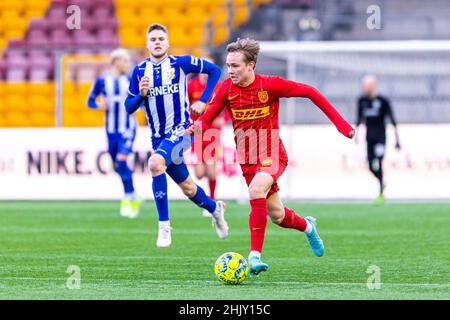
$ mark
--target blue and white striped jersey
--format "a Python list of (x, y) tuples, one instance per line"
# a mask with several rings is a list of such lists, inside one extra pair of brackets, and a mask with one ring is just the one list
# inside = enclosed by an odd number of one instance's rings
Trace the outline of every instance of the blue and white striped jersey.
[[(211, 73), (215, 72), (216, 74), (211, 80), (213, 89), (220, 75), (220, 69), (216, 66), (200, 58), (189, 56), (174, 56), (170, 55), (158, 63), (154, 63), (148, 58), (141, 62), (135, 67), (130, 81), (129, 94), (134, 97), (140, 94), (139, 89), (139, 83), (143, 76), (148, 76), (150, 80), (150, 86), (148, 94), (143, 100), (143, 104), (151, 131), (154, 138), (158, 138), (162, 137), (173, 129), (180, 125), (185, 127), (190, 123), (189, 116), (189, 101), (187, 89), (187, 75), (190, 73)], [(205, 103), (213, 91), (208, 89), (204, 96)]]
[(108, 134), (113, 134), (118, 133), (123, 134), (130, 131), (136, 130), (136, 120), (134, 116), (127, 113), (124, 103), (128, 94), (129, 82), (129, 75), (123, 75), (116, 77), (110, 74), (106, 74), (97, 78), (88, 98), (88, 106), (94, 109), (98, 109), (99, 107), (95, 101), (98, 96), (102, 95), (106, 102), (108, 107), (105, 113), (105, 126)]

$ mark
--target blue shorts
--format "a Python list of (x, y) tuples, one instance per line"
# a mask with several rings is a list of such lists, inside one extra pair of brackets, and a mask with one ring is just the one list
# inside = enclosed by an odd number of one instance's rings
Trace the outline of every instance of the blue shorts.
[(152, 142), (154, 153), (161, 155), (165, 159), (166, 165), (166, 173), (178, 184), (186, 180), (190, 174), (184, 160), (183, 153), (190, 148), (194, 137), (185, 134), (185, 127), (181, 125), (172, 130), (162, 138), (152, 138)]
[(177, 165), (184, 162), (183, 153), (190, 148), (194, 137), (185, 134), (185, 128), (181, 125), (173, 129), (163, 137), (159, 138), (152, 138), (152, 145), (155, 153), (159, 154), (165, 159), (167, 168), (171, 163), (177, 164)]
[(112, 156), (113, 161), (116, 161), (117, 154), (123, 154), (127, 155), (131, 153), (134, 140), (135, 140), (136, 132), (135, 130), (131, 130), (123, 133), (107, 134), (108, 142), (108, 153)]

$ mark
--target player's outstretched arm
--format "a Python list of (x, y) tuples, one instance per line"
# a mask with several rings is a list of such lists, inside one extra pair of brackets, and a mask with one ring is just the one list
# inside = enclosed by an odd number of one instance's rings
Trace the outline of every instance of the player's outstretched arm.
[(320, 108), (335, 126), (339, 132), (350, 139), (354, 137), (355, 131), (351, 125), (344, 119), (324, 96), (314, 87), (304, 84), (284, 79), (280, 77), (272, 77), (275, 79), (272, 83), (273, 90), (279, 94), (279, 97), (304, 97), (310, 99), (316, 106)]

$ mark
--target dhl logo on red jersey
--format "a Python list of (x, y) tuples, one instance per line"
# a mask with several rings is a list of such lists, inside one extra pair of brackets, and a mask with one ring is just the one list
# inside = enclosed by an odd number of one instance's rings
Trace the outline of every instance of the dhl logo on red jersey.
[(237, 109), (239, 110), (233, 109), (231, 110), (233, 119), (238, 120), (251, 120), (265, 117), (269, 115), (270, 115), (270, 106), (265, 106), (260, 108), (242, 109)]

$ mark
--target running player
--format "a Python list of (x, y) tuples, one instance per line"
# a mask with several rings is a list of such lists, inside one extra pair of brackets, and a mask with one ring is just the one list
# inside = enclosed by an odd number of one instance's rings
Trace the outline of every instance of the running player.
[[(383, 96), (377, 94), (376, 81), (375, 75), (365, 75), (362, 82), (363, 90), (363, 95), (359, 97), (358, 102), (357, 123), (356, 121), (357, 128), (364, 123), (366, 127), (367, 157), (370, 172), (378, 179), (379, 185), (379, 194), (375, 200), (375, 204), (380, 204), (384, 202), (384, 193), (385, 185), (383, 179), (383, 170), (382, 165), (385, 152), (386, 138), (386, 118), (388, 118), (394, 127), (396, 142), (395, 147), (398, 151), (401, 149), (397, 127), (389, 100)], [(354, 140), (358, 141), (356, 136)]]
[[(132, 172), (127, 163), (128, 156), (131, 152), (136, 133), (136, 122), (135, 117), (127, 114), (124, 104), (127, 94), (129, 84), (130, 56), (129, 52), (125, 49), (119, 48), (111, 52), (111, 71), (97, 78), (90, 92), (87, 102), (89, 108), (101, 110), (105, 110), (105, 125), (108, 142), (108, 151), (112, 159), (115, 171), (121, 177), (125, 195), (121, 202), (120, 215), (131, 218), (136, 218), (139, 214), (140, 206), (143, 199), (136, 194), (133, 183)], [(98, 96), (102, 96), (102, 100), (100, 104), (95, 103)]]
[(151, 24), (147, 31), (147, 48), (151, 55), (135, 67), (131, 78), (128, 96), (125, 103), (127, 112), (131, 114), (143, 105), (152, 135), (151, 140), (154, 152), (149, 159), (149, 167), (153, 178), (152, 187), (158, 213), (159, 229), (156, 245), (161, 248), (169, 247), (172, 241), (169, 215), (166, 173), (177, 183), (187, 197), (197, 205), (211, 213), (217, 235), (222, 239), (226, 238), (228, 234), (228, 226), (224, 218), (225, 204), (221, 201), (215, 201), (206, 195), (203, 189), (194, 183), (190, 176), (183, 157), (183, 152), (191, 146), (192, 137), (185, 134), (186, 128), (190, 123), (188, 110), (189, 106), (186, 76), (191, 73), (208, 73), (208, 78), (205, 89), (198, 101), (190, 107), (196, 110), (202, 109), (212, 93), (221, 73), (220, 68), (213, 64), (193, 56), (173, 56), (168, 54), (169, 46), (168, 33), (165, 26), (158, 24)]
[(277, 181), (287, 166), (288, 158), (279, 134), (278, 113), (280, 97), (307, 97), (324, 112), (337, 128), (340, 133), (349, 138), (354, 137), (354, 130), (340, 115), (321, 93), (311, 86), (287, 80), (280, 77), (260, 75), (254, 71), (259, 51), (259, 43), (251, 39), (239, 39), (226, 47), (228, 52), (226, 63), (230, 77), (226, 79), (212, 100), (207, 110), (189, 129), (188, 133), (193, 133), (200, 129), (206, 122), (206, 127), (225, 107), (229, 111), (234, 128), (237, 153), (244, 177), (249, 187), (250, 202), (251, 210), (249, 216), (250, 242), (249, 267), (250, 275), (255, 276), (268, 269), (268, 265), (260, 261), (267, 222), (268, 214), (273, 223), (285, 228), (291, 228), (304, 232), (315, 255), (322, 256), (324, 252), (324, 245), (317, 232), (315, 219), (311, 217), (302, 218), (291, 209), (284, 206), (279, 197)]

